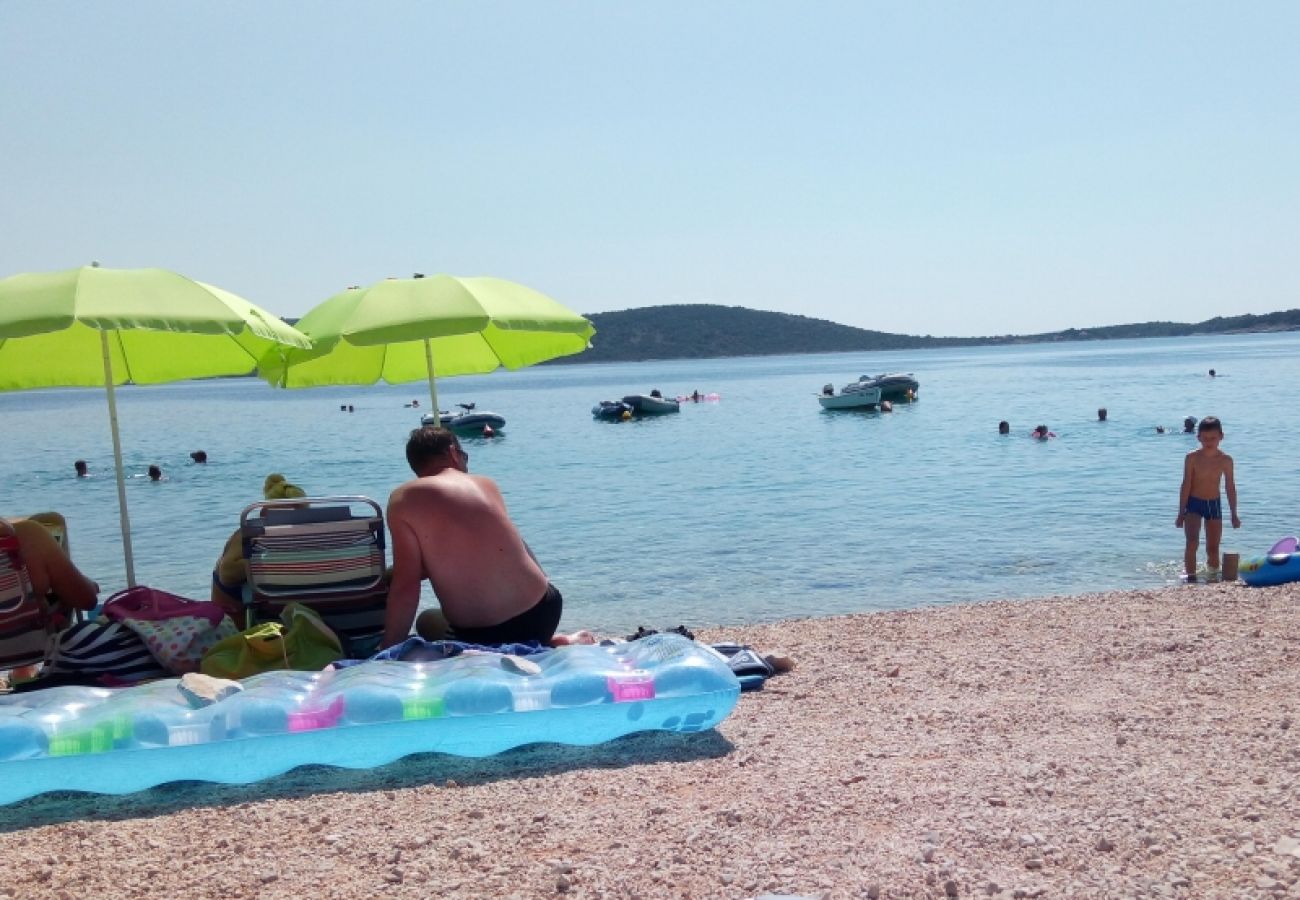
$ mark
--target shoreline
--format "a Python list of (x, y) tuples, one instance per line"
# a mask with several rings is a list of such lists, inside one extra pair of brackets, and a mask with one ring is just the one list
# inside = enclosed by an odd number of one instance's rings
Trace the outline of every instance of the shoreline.
[(0, 808), (0, 854), (8, 870), (0, 898), (106, 895), (211, 897), (394, 896), (756, 897), (766, 893), (828, 897), (882, 897), (1300, 896), (1300, 820), (1294, 810), (1300, 787), (1300, 583), (1265, 589), (1222, 584), (936, 606), (696, 631), (700, 641), (735, 640), (793, 656), (797, 668), (747, 695), (714, 733), (636, 735), (594, 747), (534, 746), (479, 760), (423, 755), (369, 771), (308, 768), (253, 785), (176, 784), (121, 797), (48, 795)]

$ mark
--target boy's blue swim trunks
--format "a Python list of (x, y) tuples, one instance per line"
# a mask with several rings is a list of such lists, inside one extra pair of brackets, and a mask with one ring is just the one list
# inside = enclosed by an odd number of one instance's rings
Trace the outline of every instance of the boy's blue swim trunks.
[(1220, 498), (1215, 498), (1210, 500), (1194, 497), (1189, 497), (1185, 511), (1188, 514), (1194, 514), (1204, 519), (1221, 520), (1222, 516)]

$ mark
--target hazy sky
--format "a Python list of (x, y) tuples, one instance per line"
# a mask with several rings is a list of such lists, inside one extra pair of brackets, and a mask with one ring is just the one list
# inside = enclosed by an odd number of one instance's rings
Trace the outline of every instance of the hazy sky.
[(696, 301), (791, 312), (882, 330), (935, 335), (1018, 333), (1159, 319), (1186, 320), (1300, 307), (1300, 3), (1292, 2), (781, 2), (434, 2), (76, 2), (0, 0), (0, 274), (69, 268), (96, 260), (109, 267), (163, 266), (217, 284), (283, 315), (295, 315), (349, 285), (417, 272), (499, 276), (529, 284), (582, 313)]

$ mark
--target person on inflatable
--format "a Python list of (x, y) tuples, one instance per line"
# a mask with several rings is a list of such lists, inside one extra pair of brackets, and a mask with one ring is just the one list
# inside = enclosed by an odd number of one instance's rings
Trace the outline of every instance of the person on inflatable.
[(1184, 529), (1186, 539), (1184, 561), (1188, 582), (1196, 581), (1196, 562), (1200, 538), (1201, 522), (1205, 521), (1207, 566), (1212, 574), (1218, 572), (1220, 564), (1220, 542), (1223, 524), (1220, 500), (1220, 481), (1224, 484), (1230, 508), (1232, 528), (1240, 528), (1241, 521), (1237, 513), (1237, 496), (1232, 458), (1218, 449), (1224, 435), (1220, 421), (1215, 416), (1206, 416), (1197, 427), (1197, 439), (1201, 446), (1185, 456), (1184, 473), (1180, 490), (1179, 509), (1175, 525)]

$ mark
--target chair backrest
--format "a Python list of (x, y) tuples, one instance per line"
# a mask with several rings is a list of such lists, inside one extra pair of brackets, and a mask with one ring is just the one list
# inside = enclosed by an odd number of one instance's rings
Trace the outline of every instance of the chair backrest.
[(240, 529), (248, 572), (246, 598), (251, 620), (276, 618), (288, 603), (297, 602), (316, 610), (343, 642), (345, 651), (353, 657), (372, 654), (382, 637), (387, 593), (385, 548), (386, 538), (382, 510), (374, 500), (359, 496), (264, 501), (249, 505), (241, 515)]
[(53, 646), (53, 625), (47, 604), (36, 595), (22, 557), (17, 537), (12, 531), (1, 531), (0, 536), (0, 670), (8, 670), (46, 662)]

